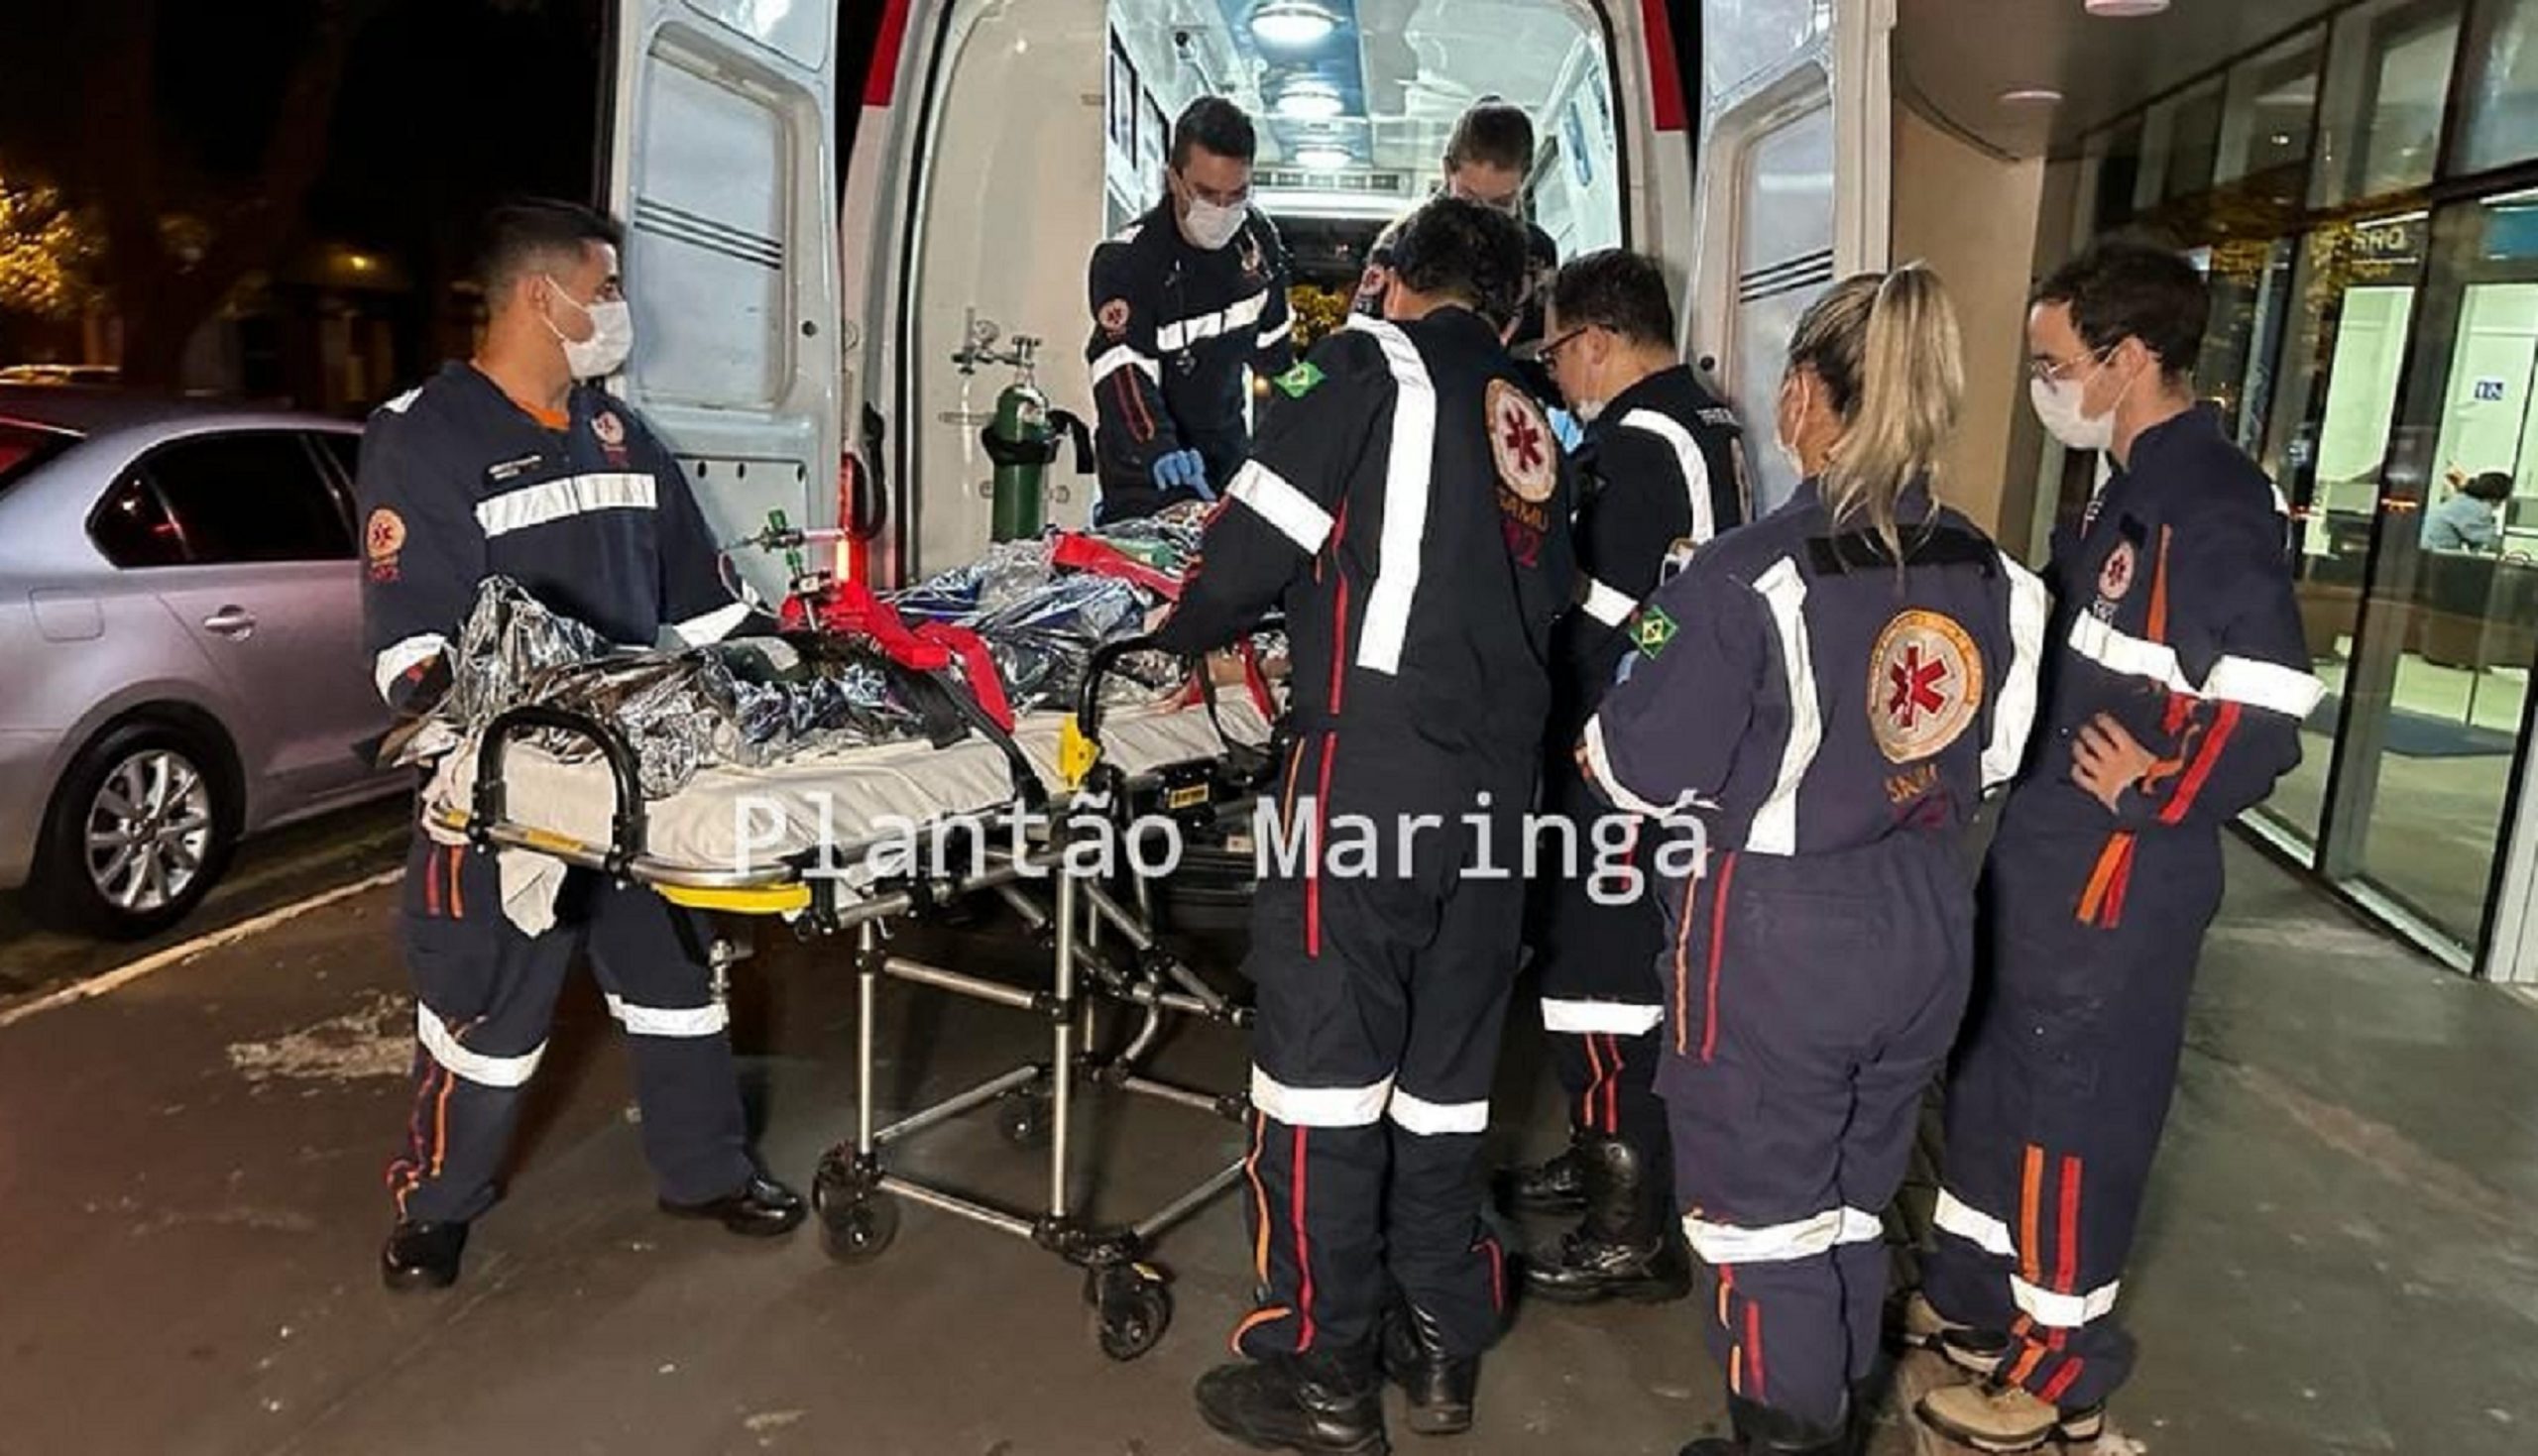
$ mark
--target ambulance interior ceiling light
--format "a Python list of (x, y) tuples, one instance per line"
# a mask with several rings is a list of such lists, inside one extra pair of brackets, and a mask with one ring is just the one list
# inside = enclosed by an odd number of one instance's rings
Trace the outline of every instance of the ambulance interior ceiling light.
[(1343, 147), (1332, 144), (1308, 144), (1297, 151), (1295, 159), (1298, 166), (1315, 170), (1333, 170), (1350, 166), (1354, 160), (1353, 155)]
[(2135, 18), (2160, 14), (2170, 8), (2171, 0), (2085, 0), (2085, 8), (2090, 15), (2109, 18)]
[(2012, 106), (2049, 107), (2060, 105), (2065, 99), (2064, 92), (2048, 87), (2021, 87), (2008, 90), (2002, 93), (1999, 99), (2002, 104)]
[(1248, 23), (1253, 36), (1264, 46), (1285, 50), (1298, 50), (1313, 47), (1327, 39), (1337, 27), (1337, 17), (1325, 7), (1310, 0), (1265, 0), (1252, 11)]
[(1310, 75), (1287, 82), (1279, 91), (1274, 109), (1278, 116), (1292, 120), (1325, 121), (1338, 118), (1345, 111), (1345, 104), (1336, 87), (1327, 80)]

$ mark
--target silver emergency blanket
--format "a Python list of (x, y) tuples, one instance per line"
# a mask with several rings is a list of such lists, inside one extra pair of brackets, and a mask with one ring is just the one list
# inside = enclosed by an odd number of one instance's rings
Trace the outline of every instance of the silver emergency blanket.
[[(435, 715), (470, 744), (501, 712), (530, 702), (578, 713), (610, 726), (635, 752), (641, 789), (647, 800), (672, 796), (706, 766), (729, 763), (761, 768), (809, 753), (842, 750), (926, 736), (928, 721), (872, 646), (830, 634), (751, 638), (678, 651), (640, 650), (610, 643), (584, 624), (550, 612), (508, 577), (486, 580), (462, 635), (452, 691)], [(971, 629), (984, 642), (1015, 714), (1070, 706), (1079, 700), (1093, 653), (1104, 643), (1136, 635), (1160, 597), (1136, 582), (1053, 566), (1055, 536), (998, 544), (981, 558), (885, 598), (911, 625), (930, 619)], [(1194, 514), (1176, 519), (1127, 523), (1096, 537), (1155, 569), (1177, 577), (1196, 553), (1200, 530)], [(1104, 691), (1107, 702), (1153, 703), (1179, 688), (1183, 671), (1168, 655), (1141, 653), (1122, 663)], [(594, 745), (558, 729), (537, 729), (526, 740), (569, 762), (597, 756)]]

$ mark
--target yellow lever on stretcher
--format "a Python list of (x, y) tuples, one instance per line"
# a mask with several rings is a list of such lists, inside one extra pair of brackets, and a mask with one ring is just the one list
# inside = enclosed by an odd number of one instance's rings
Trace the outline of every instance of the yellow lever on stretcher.
[(1070, 789), (1078, 787), (1098, 761), (1100, 754), (1099, 744), (1083, 732), (1076, 718), (1070, 715), (1063, 721), (1058, 753), (1058, 767), (1065, 786)]
[(686, 908), (749, 915), (784, 914), (808, 909), (811, 902), (810, 885), (797, 880), (776, 885), (759, 887), (709, 887), (658, 885), (654, 887), (664, 900)]

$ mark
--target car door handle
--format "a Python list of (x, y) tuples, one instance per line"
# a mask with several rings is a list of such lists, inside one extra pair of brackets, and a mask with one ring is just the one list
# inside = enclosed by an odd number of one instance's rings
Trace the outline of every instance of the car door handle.
[(257, 623), (254, 616), (243, 609), (233, 606), (225, 606), (203, 619), (204, 629), (226, 636), (243, 639), (251, 634)]

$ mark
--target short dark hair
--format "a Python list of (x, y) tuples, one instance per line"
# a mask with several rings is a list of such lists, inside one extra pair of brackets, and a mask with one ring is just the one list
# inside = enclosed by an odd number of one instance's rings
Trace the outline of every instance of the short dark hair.
[(2191, 371), (2200, 354), (2211, 308), (2209, 284), (2191, 263), (2171, 249), (2141, 239), (2116, 238), (2098, 242), (2054, 272), (2034, 293), (2036, 303), (2068, 305), (2077, 331), (2093, 350), (2111, 350), (2128, 337), (2139, 339), (2171, 377)]
[(1193, 100), (1181, 113), (1174, 127), (1170, 162), (1176, 169), (1187, 167), (1193, 149), (1203, 149), (1214, 155), (1248, 163), (1255, 159), (1257, 146), (1256, 133), (1251, 119), (1233, 102), (1221, 96), (1206, 95)]
[(1517, 317), (1529, 279), (1528, 239), (1522, 225), (1502, 212), (1445, 195), (1424, 204), (1403, 221), (1395, 238), (1391, 266), (1399, 281), (1416, 292), (1460, 300), (1501, 328)]
[(592, 244), (622, 245), (623, 230), (614, 220), (584, 205), (566, 201), (540, 198), (508, 202), (493, 209), (482, 221), (474, 276), (489, 304), (497, 303), (523, 275), (554, 270), (562, 260), (579, 261), (584, 250)]
[(1551, 308), (1564, 330), (1590, 325), (1605, 328), (1634, 344), (1673, 347), (1676, 333), (1676, 318), (1669, 286), (1657, 262), (1643, 255), (1617, 248), (1584, 254), (1559, 268), (1551, 288)]
[(2462, 488), (2464, 493), (2478, 500), (2491, 504), (2509, 500), (2513, 494), (2514, 480), (2509, 473), (2498, 471), (2489, 471), (2478, 475), (2467, 481)]
[(1508, 168), (1524, 175), (1532, 170), (1536, 140), (1531, 120), (1521, 108), (1493, 97), (1478, 101), (1460, 116), (1450, 136), (1444, 159), (1448, 170), (1473, 162)]

